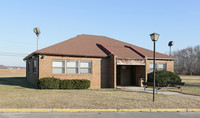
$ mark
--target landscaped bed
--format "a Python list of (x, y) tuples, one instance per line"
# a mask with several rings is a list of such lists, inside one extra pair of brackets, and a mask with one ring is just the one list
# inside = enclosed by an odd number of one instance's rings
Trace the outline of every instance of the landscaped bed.
[(92, 109), (90, 108), (100, 109), (117, 108), (126, 109), (161, 108), (200, 108), (200, 99), (177, 96), (164, 95), (160, 94), (156, 94), (156, 99), (154, 104), (152, 101), (152, 94), (150, 93), (136, 91), (132, 91), (116, 89), (108, 89), (90, 90), (92, 89), (86, 90), (44, 90), (36, 89), (32, 86), (23, 78), (7, 78), (3, 77), (5, 78), (0, 78), (0, 108), (63, 108)]

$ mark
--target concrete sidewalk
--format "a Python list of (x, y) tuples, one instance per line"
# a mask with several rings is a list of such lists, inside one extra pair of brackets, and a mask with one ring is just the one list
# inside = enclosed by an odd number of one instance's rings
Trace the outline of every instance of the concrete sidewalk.
[[(158, 90), (158, 93), (157, 94), (174, 95), (176, 95), (180, 96), (193, 98), (200, 99), (200, 96), (189, 95), (176, 92), (172, 92), (168, 91)], [(137, 91), (144, 91), (144, 88), (143, 87), (131, 86), (117, 86), (118, 89), (123, 89)], [(145, 92), (148, 92), (153, 93), (153, 89), (151, 88), (146, 88)]]

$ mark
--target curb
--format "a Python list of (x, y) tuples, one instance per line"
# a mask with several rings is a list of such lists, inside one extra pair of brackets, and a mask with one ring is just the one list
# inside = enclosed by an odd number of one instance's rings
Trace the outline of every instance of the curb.
[(0, 109), (0, 113), (15, 112), (200, 112), (200, 109)]

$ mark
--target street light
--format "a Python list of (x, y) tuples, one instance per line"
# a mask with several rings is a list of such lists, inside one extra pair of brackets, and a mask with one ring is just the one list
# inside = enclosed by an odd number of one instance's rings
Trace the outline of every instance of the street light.
[(169, 56), (171, 56), (171, 46), (173, 46), (174, 42), (172, 41), (171, 40), (168, 44), (168, 45), (170, 48)]
[(160, 34), (155, 33), (151, 33), (153, 34), (150, 34), (150, 36), (152, 40), (154, 43), (154, 52), (153, 57), (154, 55), (153, 60), (153, 74), (154, 72), (153, 76), (154, 74), (153, 87), (153, 103), (155, 100), (155, 43), (158, 39)]
[(38, 49), (38, 41), (40, 33), (40, 31), (39, 27), (37, 27), (33, 29), (34, 32), (37, 36), (37, 51)]

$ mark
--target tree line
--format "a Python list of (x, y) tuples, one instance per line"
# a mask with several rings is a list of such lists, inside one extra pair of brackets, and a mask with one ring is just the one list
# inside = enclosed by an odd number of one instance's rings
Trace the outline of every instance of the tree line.
[(174, 63), (174, 67), (175, 73), (179, 74), (190, 75), (200, 75), (200, 45), (197, 45), (199, 46), (184, 48), (186, 49), (178, 50), (173, 52), (172, 55), (173, 56), (177, 58)]

